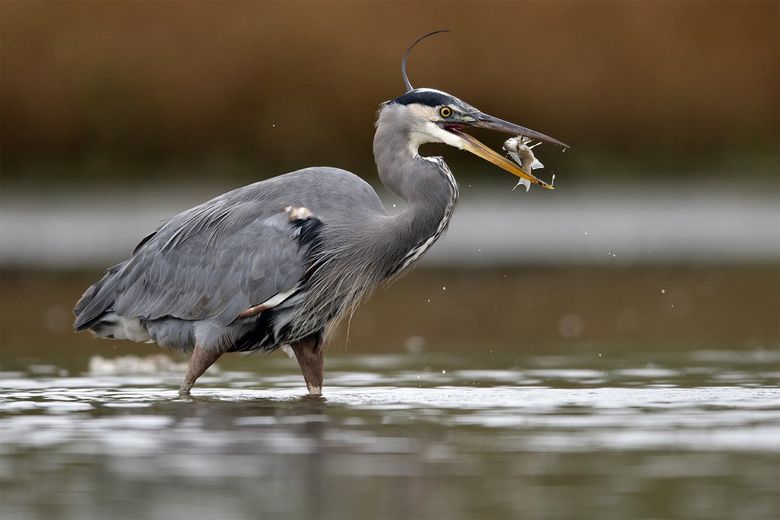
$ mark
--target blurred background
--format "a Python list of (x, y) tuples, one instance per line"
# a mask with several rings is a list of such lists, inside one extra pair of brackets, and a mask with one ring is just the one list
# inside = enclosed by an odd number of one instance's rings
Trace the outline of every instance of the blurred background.
[[(108, 345), (69, 333), (70, 309), (82, 290), (165, 218), (234, 187), (307, 166), (334, 165), (359, 173), (385, 196), (376, 176), (371, 150), (375, 114), (380, 103), (403, 93), (399, 59), (411, 40), (432, 29), (447, 27), (453, 32), (427, 41), (413, 53), (409, 68), (412, 84), (445, 89), (487, 112), (551, 135), (573, 145), (567, 154), (545, 145), (537, 150), (548, 178), (557, 173), (557, 191), (512, 191), (514, 178), (472, 156), (431, 144), (423, 152), (444, 155), (461, 184), (461, 204), (449, 232), (412, 275), (365, 307), (352, 323), (356, 350), (397, 349), (408, 337), (424, 337), (431, 347), (447, 350), (487, 338), (522, 348), (550, 342), (644, 340), (676, 343), (688, 338), (741, 346), (777, 345), (780, 230), (778, 159), (778, 5), (773, 2), (596, 2), (444, 3), (300, 2), (4, 2), (2, 8), (2, 252), (2, 338), (5, 366), (16, 366), (22, 357), (61, 356), (63, 343), (84, 350), (59, 361), (77, 367)], [(506, 136), (480, 135), (497, 150)], [(390, 210), (402, 202), (386, 196)], [(594, 308), (589, 299), (608, 305)]]
[[(404, 93), (399, 69), (401, 54), (414, 38), (435, 28), (449, 27), (453, 33), (425, 42), (410, 63), (410, 76), (416, 86), (434, 86), (461, 97), (486, 111), (555, 135), (572, 144), (576, 154), (555, 159), (563, 182), (621, 181), (672, 182), (728, 183), (737, 186), (776, 181), (778, 120), (777, 13), (775, 2), (597, 2), (441, 3), (285, 2), (5, 2), (3, 8), (3, 181), (6, 187), (27, 185), (101, 190), (121, 183), (133, 186), (165, 182), (188, 186), (199, 182), (242, 183), (311, 164), (336, 164), (374, 179), (371, 151), (372, 125), (379, 103)], [(449, 153), (448, 157), (464, 179), (482, 166)]]
[[(333, 338), (328, 355), (358, 364), (372, 356), (401, 355), (411, 367), (436, 368), (447, 359), (473, 367), (523, 366), (523, 356), (561, 356), (563, 365), (577, 365), (582, 355), (597, 365), (602, 354), (640, 356), (643, 365), (657, 363), (657, 356), (716, 351), (737, 352), (730, 360), (776, 352), (780, 343), (780, 9), (777, 2), (68, 2), (5, 1), (0, 6), (0, 372), (28, 377), (90, 375), (90, 359), (158, 355), (155, 346), (98, 341), (71, 332), (73, 303), (106, 267), (126, 257), (140, 239), (166, 218), (231, 188), (311, 165), (337, 166), (358, 173), (376, 188), (392, 212), (403, 205), (378, 183), (371, 151), (374, 118), (380, 103), (404, 93), (399, 64), (404, 50), (418, 35), (444, 27), (453, 32), (424, 41), (411, 55), (408, 72), (413, 85), (443, 89), (492, 114), (553, 136), (573, 146), (565, 153), (546, 145), (534, 150), (545, 165), (541, 177), (556, 175), (556, 191), (513, 190), (514, 178), (471, 155), (429, 144), (423, 153), (444, 156), (461, 185), (460, 206), (447, 234), (408, 276), (374, 297)], [(295, 365), (262, 357), (226, 357), (220, 367), (257, 374), (296, 373)], [(674, 518), (678, 509), (654, 509), (651, 499), (642, 505), (646, 514)], [(730, 506), (761, 503), (769, 496), (747, 492)], [(506, 136), (480, 133), (480, 138), (498, 150)], [(499, 517), (519, 509), (473, 509)], [(569, 502), (570, 511), (582, 511), (582, 503)], [(28, 505), (14, 512), (44, 511)]]

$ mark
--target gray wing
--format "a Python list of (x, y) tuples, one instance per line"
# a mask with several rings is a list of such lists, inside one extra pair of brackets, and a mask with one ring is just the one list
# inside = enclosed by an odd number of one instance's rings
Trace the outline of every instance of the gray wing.
[(294, 288), (304, 276), (308, 263), (307, 257), (313, 242), (302, 234), (304, 227), (319, 222), (314, 219), (304, 222), (292, 222), (280, 208), (272, 216), (265, 216), (256, 202), (248, 201), (218, 209), (216, 219), (213, 207), (198, 207), (175, 218), (141, 243), (120, 273), (121, 278), (116, 288), (115, 312), (121, 316), (139, 316), (149, 320), (168, 316), (189, 320), (209, 319), (223, 325), (230, 323), (244, 310)]
[[(122, 316), (136, 316), (153, 319), (169, 316), (190, 320), (210, 319), (226, 325), (248, 308), (263, 303), (277, 294), (289, 291), (303, 278), (321, 234), (322, 222), (351, 222), (366, 212), (384, 214), (384, 208), (369, 185), (349, 172), (330, 168), (309, 168), (236, 189), (175, 216), (141, 242), (128, 260), (109, 269), (103, 279), (89, 288), (78, 302), (75, 309), (77, 330), (91, 327), (105, 312), (113, 311)], [(315, 214), (312, 219), (291, 222), (283, 210), (288, 205), (305, 206)]]

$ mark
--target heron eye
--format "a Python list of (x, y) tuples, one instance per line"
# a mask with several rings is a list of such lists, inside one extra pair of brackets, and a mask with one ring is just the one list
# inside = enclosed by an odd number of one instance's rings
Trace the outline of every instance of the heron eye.
[(439, 109), (439, 115), (443, 118), (447, 118), (451, 116), (452, 114), (452, 110), (450, 107), (444, 106)]

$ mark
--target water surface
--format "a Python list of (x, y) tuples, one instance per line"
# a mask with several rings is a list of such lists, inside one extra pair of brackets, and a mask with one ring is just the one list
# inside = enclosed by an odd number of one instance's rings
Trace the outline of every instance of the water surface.
[(180, 367), (142, 358), (93, 359), (87, 372), (62, 378), (59, 367), (33, 365), (26, 371), (3, 373), (0, 379), (0, 490), (3, 518), (547, 518), (777, 518), (780, 513), (780, 354), (775, 350), (696, 350), (664, 354), (639, 352), (517, 356), (499, 354), (478, 363), (468, 355), (415, 354), (336, 357), (329, 360), (324, 398), (307, 398), (293, 362), (280, 356), (263, 358), (263, 371), (239, 371), (228, 367), (205, 374), (187, 401), (176, 396)]

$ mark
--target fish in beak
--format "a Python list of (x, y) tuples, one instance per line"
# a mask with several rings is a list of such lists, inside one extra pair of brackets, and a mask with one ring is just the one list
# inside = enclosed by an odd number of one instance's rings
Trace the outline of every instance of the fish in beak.
[(519, 141), (528, 142), (524, 139), (532, 139), (557, 145), (565, 149), (570, 147), (562, 142), (546, 135), (510, 122), (476, 111), (464, 117), (458, 123), (444, 127), (449, 131), (459, 136), (464, 142), (464, 149), (515, 175), (523, 181), (532, 183), (547, 189), (554, 189), (552, 184), (538, 178), (532, 174), (530, 166), (524, 167), (517, 163), (510, 160), (493, 150), (470, 135), (464, 132), (463, 129), (469, 127), (489, 129), (517, 136)]

